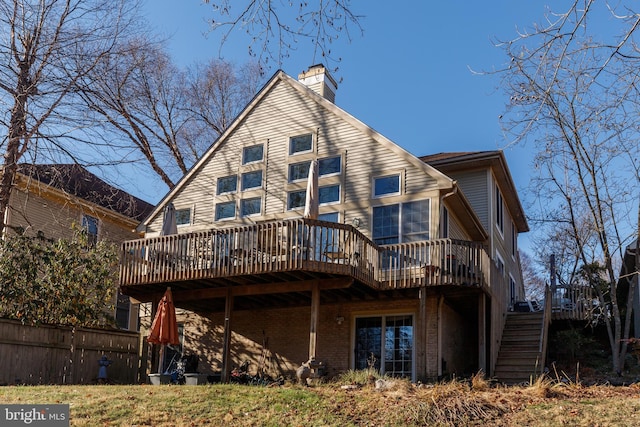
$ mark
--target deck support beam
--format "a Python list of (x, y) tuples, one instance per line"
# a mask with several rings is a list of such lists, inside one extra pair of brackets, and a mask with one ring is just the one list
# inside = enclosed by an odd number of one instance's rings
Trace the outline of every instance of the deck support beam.
[(225, 383), (229, 382), (230, 376), (230, 354), (231, 332), (231, 317), (233, 308), (234, 297), (229, 287), (227, 294), (225, 304), (224, 330), (223, 343), (222, 366), (221, 382)]
[(319, 315), (320, 295), (319, 282), (315, 281), (312, 286), (311, 307), (310, 331), (309, 346), (309, 360), (316, 359), (317, 332), (317, 328)]

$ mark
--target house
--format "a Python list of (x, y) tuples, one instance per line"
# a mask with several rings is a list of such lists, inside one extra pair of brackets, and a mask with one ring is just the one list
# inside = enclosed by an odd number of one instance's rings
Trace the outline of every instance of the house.
[[(249, 359), (253, 372), (292, 376), (301, 363), (314, 358), (328, 376), (373, 366), (383, 373), (421, 381), (482, 371), (492, 375), (498, 356), (506, 315), (512, 303), (525, 295), (517, 252), (518, 234), (529, 229), (503, 154), (499, 151), (445, 154), (417, 158), (334, 104), (338, 84), (320, 64), (309, 68), (295, 79), (278, 70), (222, 136), (137, 228), (146, 237), (123, 244), (120, 284), (122, 292), (155, 307), (167, 287), (171, 287), (176, 307), (185, 311), (180, 317), (183, 352), (199, 355), (201, 372), (219, 372), (227, 380), (231, 368)], [(303, 217), (310, 164), (318, 160), (319, 216)], [(176, 208), (178, 234), (160, 236), (164, 212), (169, 203)], [(152, 369), (157, 369), (157, 354), (151, 354)]]
[[(47, 238), (68, 238), (72, 236), (74, 224), (84, 228), (88, 234), (89, 241), (108, 240), (118, 244), (139, 236), (135, 230), (140, 221), (150, 212), (153, 206), (131, 195), (108, 184), (81, 166), (74, 164), (42, 164), (38, 165), (20, 164), (18, 168), (5, 219), (7, 233), (12, 233), (19, 229), (28, 234), (34, 235), (40, 232)], [(120, 329), (137, 330), (138, 318), (137, 306), (131, 304), (129, 297), (123, 295), (118, 292), (116, 296), (116, 310), (114, 316)]]

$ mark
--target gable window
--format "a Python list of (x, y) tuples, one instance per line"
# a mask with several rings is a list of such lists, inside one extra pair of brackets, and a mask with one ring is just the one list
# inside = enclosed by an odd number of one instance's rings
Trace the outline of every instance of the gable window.
[(312, 141), (312, 134), (308, 134), (304, 135), (296, 136), (290, 138), (289, 150), (289, 154), (291, 155), (299, 153), (308, 152), (312, 151), (313, 146)]
[(305, 162), (301, 162), (292, 164), (289, 165), (289, 176), (288, 178), (289, 182), (292, 182), (300, 180), (307, 179), (308, 177), (310, 165), (310, 160)]
[(243, 148), (242, 164), (244, 165), (250, 163), (258, 162), (263, 160), (264, 149), (262, 144)]
[(301, 190), (297, 191), (293, 191), (288, 193), (287, 202), (287, 209), (290, 210), (302, 207), (304, 207), (306, 199), (306, 190)]
[(244, 216), (256, 215), (261, 213), (261, 198), (257, 198), (243, 199), (240, 204), (241, 216), (246, 217)]
[(322, 158), (318, 160), (318, 164), (319, 176), (323, 176), (337, 174), (341, 172), (341, 156), (334, 156), (336, 157)]
[(215, 220), (227, 219), (235, 217), (235, 202), (231, 201), (233, 202), (217, 203), (215, 211)]
[(87, 243), (89, 247), (93, 247), (97, 243), (98, 237), (98, 219), (94, 217), (87, 215), (83, 215), (82, 220), (82, 227), (87, 237)]
[(324, 204), (334, 202), (338, 202), (340, 199), (340, 185), (333, 185), (329, 186), (320, 187), (318, 192), (319, 200), (319, 204)]
[(376, 177), (373, 181), (373, 185), (374, 189), (373, 194), (374, 197), (378, 197), (390, 195), (400, 194), (400, 175), (389, 175), (391, 176)]
[(231, 175), (223, 177), (217, 179), (217, 193), (218, 195), (227, 193), (231, 193), (236, 192), (237, 188), (237, 175)]
[(250, 189), (259, 188), (262, 186), (262, 169), (257, 171), (249, 172), (242, 174), (242, 192)]
[(176, 225), (180, 226), (181, 225), (189, 225), (191, 222), (191, 209), (187, 208), (188, 209), (178, 209), (175, 211), (176, 219)]
[(500, 232), (504, 235), (504, 203), (502, 195), (497, 185), (496, 185), (495, 189), (496, 195), (496, 224)]

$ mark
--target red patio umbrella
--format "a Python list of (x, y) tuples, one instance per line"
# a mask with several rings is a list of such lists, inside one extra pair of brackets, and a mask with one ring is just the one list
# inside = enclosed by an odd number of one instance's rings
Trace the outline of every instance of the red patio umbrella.
[[(179, 340), (178, 329), (175, 308), (170, 287), (169, 286), (159, 303), (157, 309), (156, 314), (151, 327), (150, 333), (147, 339), (149, 343), (162, 345), (162, 349), (167, 345), (179, 345)], [(159, 371), (161, 372), (162, 357), (161, 353)]]

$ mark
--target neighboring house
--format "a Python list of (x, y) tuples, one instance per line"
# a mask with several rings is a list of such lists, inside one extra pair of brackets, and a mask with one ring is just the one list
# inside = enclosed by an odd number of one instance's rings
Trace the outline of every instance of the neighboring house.
[[(328, 375), (373, 366), (385, 374), (420, 380), (434, 379), (450, 374), (492, 373), (497, 359), (506, 315), (512, 303), (525, 295), (516, 247), (518, 234), (529, 230), (503, 154), (498, 151), (416, 157), (333, 104), (337, 85), (323, 66), (313, 66), (296, 80), (279, 70), (222, 136), (138, 227), (147, 237), (124, 244), (120, 281), (124, 293), (156, 305), (167, 287), (172, 289), (176, 307), (186, 310), (180, 317), (183, 351), (199, 355), (201, 372), (221, 372), (224, 380), (232, 367), (251, 359), (253, 372), (266, 372), (273, 376), (293, 374), (299, 365), (311, 357), (322, 363)], [(302, 218), (310, 162), (319, 161), (319, 219)], [(177, 211), (178, 235), (160, 236), (164, 210), (171, 202)]]
[[(137, 237), (136, 226), (152, 210), (153, 206), (123, 191), (113, 187), (100, 179), (81, 166), (74, 164), (54, 164), (36, 165), (20, 164), (5, 219), (9, 234), (20, 228), (28, 234), (42, 233), (46, 238), (71, 238), (74, 224), (85, 229), (90, 242), (101, 240), (107, 240), (117, 244)], [(129, 298), (117, 292), (115, 297), (116, 309), (114, 316), (120, 329), (136, 330), (138, 325), (138, 311), (136, 305), (132, 305)]]

